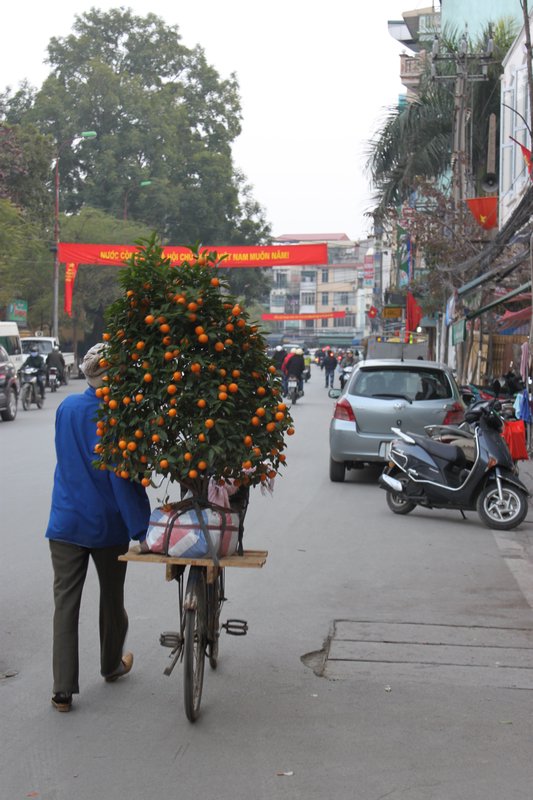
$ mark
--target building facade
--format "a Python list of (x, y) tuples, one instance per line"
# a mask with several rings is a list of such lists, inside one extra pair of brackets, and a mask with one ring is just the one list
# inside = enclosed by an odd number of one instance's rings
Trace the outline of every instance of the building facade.
[(314, 242), (327, 243), (328, 263), (321, 265), (302, 267), (298, 266), (273, 267), (273, 284), (270, 296), (270, 313), (278, 318), (271, 323), (272, 332), (288, 343), (292, 341), (304, 343), (310, 346), (343, 346), (356, 345), (372, 331), (372, 317), (368, 312), (372, 308), (377, 285), (380, 291), (383, 278), (382, 252), (377, 259), (373, 240), (353, 241), (345, 233), (327, 233), (323, 234), (287, 234), (276, 238), (274, 243), (299, 244)]

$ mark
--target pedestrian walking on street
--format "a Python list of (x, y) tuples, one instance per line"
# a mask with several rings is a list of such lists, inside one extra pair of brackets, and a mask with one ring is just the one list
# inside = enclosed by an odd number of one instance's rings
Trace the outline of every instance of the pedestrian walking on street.
[(101, 364), (106, 345), (99, 344), (89, 349), (80, 367), (89, 385), (85, 392), (68, 396), (59, 406), (56, 415), (55, 440), (57, 463), (55, 471), (50, 514), (46, 535), (49, 541), (54, 576), (53, 663), (53, 689), (52, 704), (58, 711), (67, 712), (71, 709), (73, 695), (79, 693), (78, 621), (83, 588), (90, 558), (95, 563), (100, 589), (99, 627), (100, 639), (100, 671), (107, 682), (114, 682), (132, 669), (133, 654), (123, 652), (128, 626), (128, 618), (124, 605), (124, 585), (127, 563), (118, 560), (118, 556), (128, 551), (130, 539), (144, 540), (150, 516), (150, 506), (145, 489), (138, 484), (120, 478), (108, 470), (98, 470), (93, 467), (94, 449), (98, 441), (96, 433), (96, 415), (100, 402), (95, 390), (102, 386), (105, 369)]
[(329, 351), (324, 359), (323, 358), (322, 367), (325, 371), (325, 386), (326, 388), (330, 387), (333, 388), (334, 380), (334, 374), (338, 364), (337, 360), (334, 355), (333, 351)]

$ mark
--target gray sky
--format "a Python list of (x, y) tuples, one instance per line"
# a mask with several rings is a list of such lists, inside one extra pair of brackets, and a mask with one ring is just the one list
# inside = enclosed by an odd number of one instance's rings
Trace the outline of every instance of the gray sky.
[(363, 216), (372, 206), (370, 189), (363, 168), (367, 144), (388, 106), (394, 103), (402, 89), (398, 76), (402, 49), (387, 32), (387, 19), (401, 19), (401, 11), (432, 5), (429, 0), (328, 0), (273, 0), (260, 4), (244, 0), (189, 0), (185, 3), (166, 0), (133, 0), (121, 3), (106, 0), (30, 1), (2, 5), (3, 38), (0, 54), (0, 87), (15, 87), (25, 78), (38, 87), (47, 74), (46, 49), (50, 37), (70, 34), (75, 15), (95, 7), (104, 10), (124, 5), (140, 16), (152, 11), (170, 25), (178, 25), (184, 46), (202, 45), (208, 61), (224, 77), (235, 71), (239, 81), (243, 115), (243, 131), (234, 148), (235, 164), (244, 171), (276, 234), (343, 232), (356, 239), (369, 233), (369, 223)]

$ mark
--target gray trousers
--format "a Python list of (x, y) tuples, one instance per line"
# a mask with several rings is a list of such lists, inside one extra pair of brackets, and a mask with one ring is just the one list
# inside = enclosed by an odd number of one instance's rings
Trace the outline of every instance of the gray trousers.
[(100, 642), (100, 666), (102, 676), (109, 675), (119, 667), (128, 628), (128, 618), (124, 605), (124, 586), (127, 564), (118, 560), (118, 556), (128, 551), (128, 543), (118, 546), (91, 549), (60, 541), (49, 540), (54, 575), (53, 591), (55, 608), (53, 623), (53, 693), (79, 694), (79, 663), (78, 640), (79, 615), (82, 593), (90, 557), (94, 560), (100, 587), (99, 626)]

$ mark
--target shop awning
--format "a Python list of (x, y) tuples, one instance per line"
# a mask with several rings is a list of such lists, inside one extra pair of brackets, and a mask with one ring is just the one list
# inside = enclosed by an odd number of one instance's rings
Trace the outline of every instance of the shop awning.
[(506, 330), (509, 328), (514, 328), (528, 322), (531, 318), (531, 311), (532, 313), (531, 305), (514, 312), (507, 311), (497, 320), (498, 330)]

